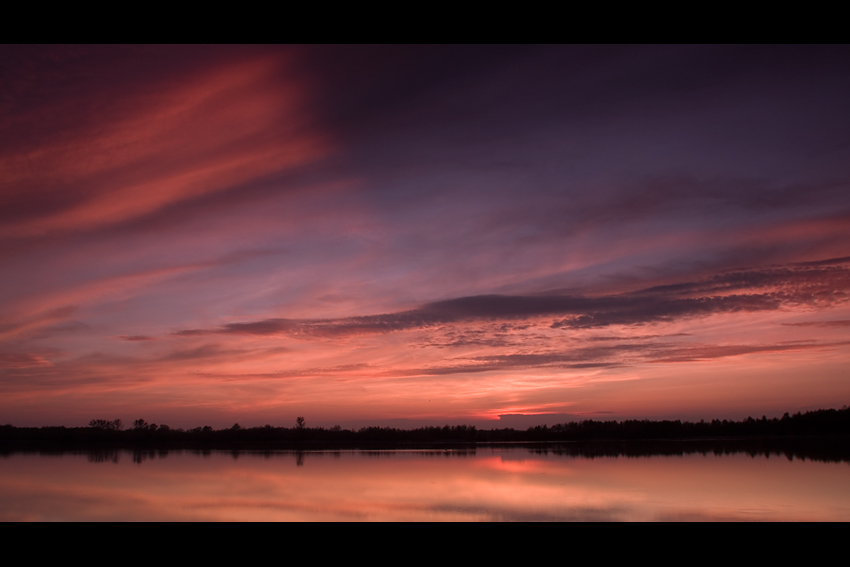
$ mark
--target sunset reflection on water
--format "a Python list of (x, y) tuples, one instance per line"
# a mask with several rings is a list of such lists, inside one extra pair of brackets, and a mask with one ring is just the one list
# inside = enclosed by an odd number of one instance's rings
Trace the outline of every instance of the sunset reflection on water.
[(0, 521), (557, 521), (757, 520), (850, 521), (850, 477), (847, 463), (827, 463), (748, 454), (586, 458), (534, 453), (524, 449), (485, 449), (474, 451), (279, 452), (275, 453), (182, 452), (37, 455), (17, 454), (0, 458)]

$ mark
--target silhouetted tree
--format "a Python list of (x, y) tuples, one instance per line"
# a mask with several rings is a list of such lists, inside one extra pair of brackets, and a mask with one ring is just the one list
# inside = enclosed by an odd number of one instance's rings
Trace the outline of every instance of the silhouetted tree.
[(148, 429), (148, 423), (143, 419), (138, 419), (134, 421), (133, 425), (135, 430), (141, 430)]
[(300, 416), (296, 418), (296, 424), (298, 429), (304, 429), (305, 425), (305, 418)]
[(89, 423), (89, 427), (96, 429), (100, 429), (109, 430), (119, 431), (123, 428), (123, 424), (120, 418), (112, 421), (99, 419), (97, 420), (91, 420)]

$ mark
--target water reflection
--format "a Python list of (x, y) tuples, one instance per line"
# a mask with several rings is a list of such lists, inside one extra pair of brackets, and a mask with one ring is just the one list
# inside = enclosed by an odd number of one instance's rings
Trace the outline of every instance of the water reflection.
[(107, 451), (75, 454), (13, 454), (0, 458), (0, 520), (113, 520), (392, 521), (703, 520), (850, 520), (850, 463), (824, 462), (766, 454), (697, 452), (650, 456), (577, 456), (564, 449), (488, 448), (474, 450), (286, 452)]

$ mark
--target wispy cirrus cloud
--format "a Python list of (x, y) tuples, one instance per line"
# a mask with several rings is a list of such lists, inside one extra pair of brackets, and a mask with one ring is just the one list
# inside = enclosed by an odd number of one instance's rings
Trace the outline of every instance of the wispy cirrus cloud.
[[(138, 92), (125, 92), (97, 108), (87, 108), (82, 101), (95, 93), (72, 93), (80, 99), (76, 112), (88, 118), (67, 125), (65, 133), (37, 146), (0, 147), (0, 171), (5, 172), (0, 187), (0, 237), (27, 238), (56, 232), (81, 231), (128, 221), (182, 201), (225, 191), (253, 180), (311, 162), (327, 152), (328, 142), (317, 130), (310, 130), (306, 117), (306, 86), (291, 74), (285, 79), (290, 62), (284, 53), (260, 55), (232, 63), (205, 66), (190, 77), (159, 76), (157, 84), (141, 86)], [(39, 122), (43, 109), (18, 110), (14, 123)]]
[(545, 317), (561, 317), (552, 322), (551, 328), (586, 329), (619, 325), (639, 325), (727, 313), (770, 311), (799, 307), (821, 309), (850, 301), (850, 258), (838, 258), (811, 264), (741, 270), (717, 275), (704, 280), (657, 286), (629, 293), (604, 296), (550, 295), (487, 295), (464, 297), (430, 303), (413, 310), (378, 315), (312, 320), (273, 318), (250, 322), (232, 323), (209, 329), (187, 329), (174, 332), (178, 336), (193, 336), (213, 334), (256, 335), (260, 336), (281, 335), (299, 338), (335, 338), (359, 335), (389, 333), (471, 321), (512, 321)]
[(833, 328), (841, 328), (850, 327), (850, 320), (831, 320), (829, 321), (817, 321), (793, 323), (783, 323), (784, 326), (801, 327), (810, 327)]
[(36, 368), (53, 366), (50, 362), (40, 355), (29, 353), (0, 353), (0, 368)]
[(578, 347), (558, 352), (517, 353), (470, 357), (459, 357), (451, 359), (451, 363), (424, 367), (393, 370), (389, 374), (414, 375), (443, 375), (526, 370), (572, 370), (632, 367), (647, 363), (676, 363), (699, 362), (747, 355), (788, 353), (808, 350), (819, 351), (826, 349), (837, 349), (850, 345), (850, 341), (827, 342), (813, 341), (788, 341), (772, 344), (738, 344), (728, 345), (661, 343), (626, 344), (608, 347)]

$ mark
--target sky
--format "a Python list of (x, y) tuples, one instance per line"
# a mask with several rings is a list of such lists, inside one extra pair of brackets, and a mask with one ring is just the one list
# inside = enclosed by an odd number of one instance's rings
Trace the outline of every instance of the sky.
[(516, 428), (586, 419), (738, 419), (846, 406), (850, 393), (850, 46), (9, 46), (0, 50), (0, 424), (85, 426), (91, 419), (145, 420), (174, 427), (293, 426), (298, 415), (310, 426), (416, 426), (452, 424)]

